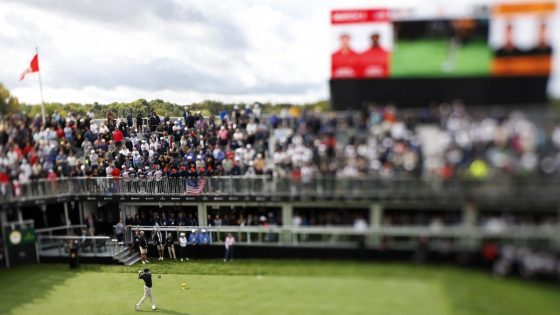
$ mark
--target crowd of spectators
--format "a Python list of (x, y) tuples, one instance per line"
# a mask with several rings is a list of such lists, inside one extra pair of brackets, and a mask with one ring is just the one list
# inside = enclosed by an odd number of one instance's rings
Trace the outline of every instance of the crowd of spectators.
[(198, 226), (198, 219), (196, 213), (185, 211), (183, 210), (175, 212), (176, 211), (162, 211), (164, 210), (156, 211), (149, 210), (147, 211), (140, 211), (133, 217), (129, 216), (125, 218), (125, 225), (144, 226)]
[[(146, 117), (130, 113), (123, 117), (116, 117), (110, 112), (102, 119), (96, 119), (91, 112), (83, 116), (71, 113), (66, 116), (54, 111), (43, 124), (41, 117), (31, 117), (15, 113), (5, 117), (0, 124), (0, 183), (3, 190), (9, 182), (26, 183), (33, 179), (84, 176), (136, 178), (187, 177), (226, 175), (263, 175), (298, 178), (304, 182), (318, 176), (333, 176), (346, 177), (375, 176), (381, 178), (420, 176), (448, 179), (458, 177), (483, 179), (489, 177), (542, 173), (549, 174), (556, 172), (560, 166), (560, 124), (547, 129), (546, 124), (536, 123), (520, 112), (474, 118), (463, 106), (457, 105), (441, 106), (436, 116), (431, 118), (428, 124), (437, 128), (434, 138), (423, 139), (419, 126), (425, 125), (420, 114), (413, 119), (400, 113), (392, 106), (376, 107), (360, 113), (346, 113), (302, 111), (297, 108), (284, 109), (277, 115), (262, 116), (259, 106), (235, 107), (232, 112), (221, 111), (218, 116), (203, 117), (200, 112), (192, 113), (186, 109), (182, 117), (160, 117), (153, 111)], [(437, 150), (423, 151), (425, 140), (436, 144)]]

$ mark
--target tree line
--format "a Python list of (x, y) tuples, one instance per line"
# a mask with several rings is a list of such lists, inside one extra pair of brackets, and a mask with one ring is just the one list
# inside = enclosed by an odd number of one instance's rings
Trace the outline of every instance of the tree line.
[[(91, 104), (49, 102), (45, 103), (45, 108), (46, 114), (50, 115), (56, 111), (64, 115), (71, 112), (77, 114), (84, 115), (89, 112), (94, 113), (96, 117), (104, 117), (109, 110), (117, 117), (124, 117), (129, 113), (136, 115), (140, 113), (147, 116), (152, 110), (161, 116), (177, 117), (182, 116), (186, 106), (191, 112), (201, 111), (202, 115), (217, 115), (220, 111), (224, 109), (231, 112), (236, 105), (243, 109), (247, 105), (252, 105), (256, 103), (247, 104), (243, 103), (226, 103), (219, 101), (209, 100), (188, 104), (178, 104), (158, 99), (148, 101), (144, 99), (138, 99), (131, 102), (115, 102), (108, 104), (102, 104), (95, 102)], [(41, 114), (41, 107), (37, 104), (32, 104), (20, 103), (17, 97), (10, 94), (9, 90), (0, 82), (0, 114), (5, 115), (11, 113), (19, 113), (26, 114), (33, 117)], [(312, 103), (302, 104), (295, 104), (283, 103), (279, 104), (265, 103), (258, 103), (261, 109), (263, 114), (277, 114), (284, 108), (288, 108), (294, 106), (311, 109), (318, 109), (322, 111), (328, 110), (330, 106), (327, 100)]]

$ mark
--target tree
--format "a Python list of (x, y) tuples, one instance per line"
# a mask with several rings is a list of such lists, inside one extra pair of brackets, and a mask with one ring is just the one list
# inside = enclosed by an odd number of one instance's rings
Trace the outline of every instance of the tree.
[(21, 109), (18, 98), (14, 96), (11, 96), (11, 95), (8, 89), (4, 87), (4, 86), (1, 82), (0, 85), (0, 112), (3, 116), (10, 113), (19, 112)]

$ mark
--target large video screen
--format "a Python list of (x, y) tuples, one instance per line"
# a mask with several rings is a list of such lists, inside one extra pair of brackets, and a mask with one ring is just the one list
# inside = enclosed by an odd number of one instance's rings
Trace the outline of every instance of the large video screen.
[(331, 75), (332, 79), (366, 78), (459, 77), (468, 76), (541, 75), (550, 73), (552, 49), (550, 43), (551, 14), (555, 8), (554, 2), (540, 5), (508, 4), (483, 7), (461, 17), (435, 17), (431, 19), (419, 19), (397, 10), (380, 9), (360, 10), (336, 10), (331, 13), (332, 34)]

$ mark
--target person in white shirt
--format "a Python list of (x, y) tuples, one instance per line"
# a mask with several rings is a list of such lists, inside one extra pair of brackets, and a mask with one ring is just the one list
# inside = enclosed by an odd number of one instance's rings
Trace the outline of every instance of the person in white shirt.
[(224, 261), (225, 262), (233, 260), (233, 253), (235, 241), (235, 239), (231, 233), (228, 233), (226, 238), (225, 241), (225, 247), (226, 251)]
[(187, 240), (186, 236), (184, 232), (182, 232), (181, 234), (180, 232), (179, 243), (179, 248), (180, 260), (182, 261), (187, 260), (185, 261), (189, 261), (189, 259), (190, 258), (186, 257), (186, 252)]

